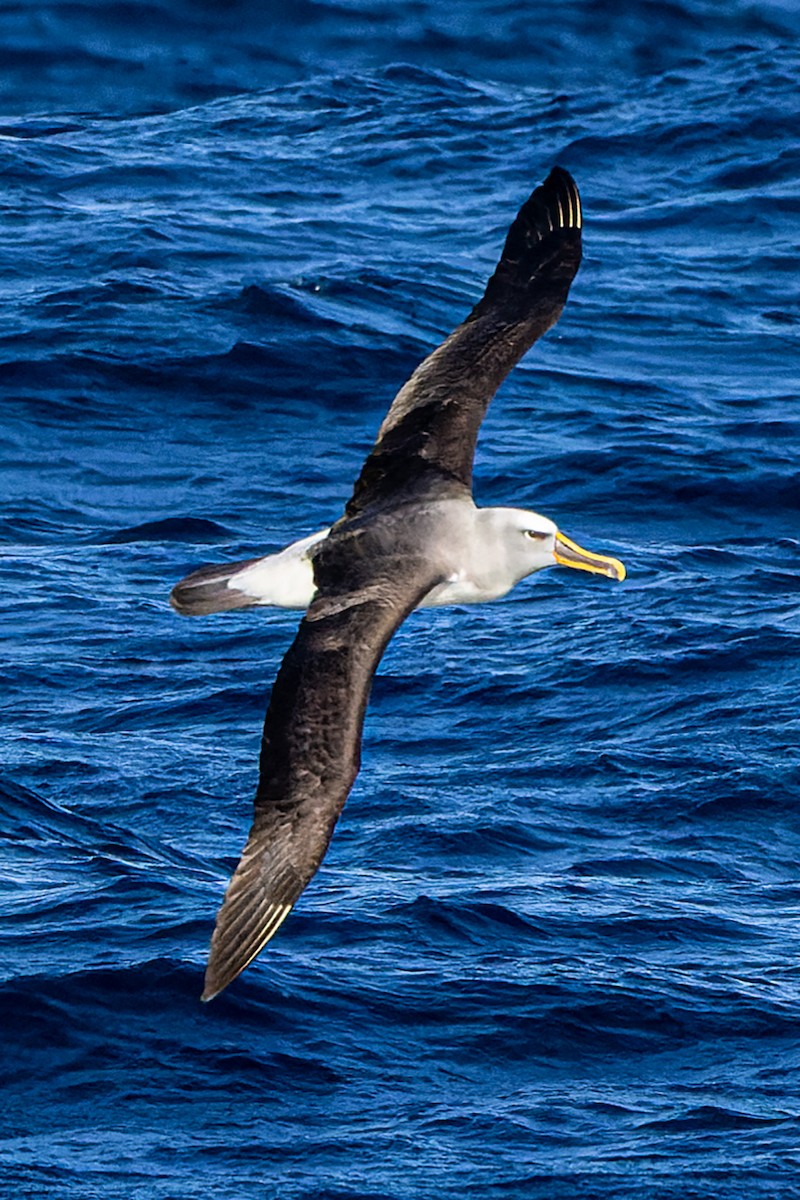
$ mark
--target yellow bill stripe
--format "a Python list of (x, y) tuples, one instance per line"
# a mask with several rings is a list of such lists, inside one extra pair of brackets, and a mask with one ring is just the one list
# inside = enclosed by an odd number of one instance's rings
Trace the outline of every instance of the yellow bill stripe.
[(587, 551), (559, 532), (556, 536), (554, 553), (557, 564), (592, 573), (601, 574), (621, 582), (626, 578), (626, 569), (622, 562), (617, 559)]

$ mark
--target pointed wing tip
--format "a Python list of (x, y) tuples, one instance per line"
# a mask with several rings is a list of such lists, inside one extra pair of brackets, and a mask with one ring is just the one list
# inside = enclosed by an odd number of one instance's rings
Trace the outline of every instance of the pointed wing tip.
[(575, 179), (568, 170), (559, 164), (554, 164), (549, 174), (543, 184), (556, 183), (576, 188)]
[(213, 1000), (233, 982), (244, 968), (237, 969), (231, 969), (229, 964), (223, 964), (217, 965), (214, 961), (214, 955), (212, 946), (212, 955), (205, 973), (203, 990), (200, 999), (201, 1003), (206, 1004)]
[(213, 943), (211, 954), (205, 974), (203, 990), (200, 999), (201, 1003), (207, 1004), (223, 992), (242, 972), (252, 959), (248, 960), (240, 965), (234, 959), (219, 963), (215, 961), (215, 953)]
[(546, 208), (552, 229), (581, 230), (583, 221), (579, 189), (572, 175), (563, 167), (555, 165), (543, 183), (537, 187), (531, 197), (531, 201), (536, 200)]
[(247, 964), (241, 967), (224, 972), (211, 970), (213, 963), (209, 963), (204, 979), (204, 984), (200, 999), (201, 1004), (207, 1004), (216, 998), (232, 984), (242, 972)]
[(210, 955), (205, 975), (203, 991), (200, 998), (203, 1004), (211, 1001), (230, 985), (254, 960), (272, 938), (291, 910), (293, 903), (272, 904), (256, 918), (245, 922), (244, 932), (238, 925), (235, 931), (227, 926), (224, 903), (220, 912), (212, 941)]

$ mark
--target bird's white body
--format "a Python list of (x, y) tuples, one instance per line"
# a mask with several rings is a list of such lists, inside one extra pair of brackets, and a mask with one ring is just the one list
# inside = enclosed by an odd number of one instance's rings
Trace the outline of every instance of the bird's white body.
[(217, 919), (202, 999), (212, 999), (240, 973), (272, 937), (318, 868), (358, 769), (362, 725), (374, 673), (389, 639), (413, 607), (477, 603), (501, 598), (526, 576), (557, 563), (622, 581), (626, 568), (617, 560), (580, 549), (544, 517), (516, 508), (477, 508), (471, 498), (472, 464), (479, 427), (490, 399), (516, 362), (558, 319), (581, 259), (581, 203), (574, 179), (556, 167), (521, 207), (509, 230), (497, 268), (470, 314), (414, 371), (389, 408), (340, 521), (261, 559), (198, 568), (174, 587), (170, 600), (179, 613), (201, 615), (262, 605), (300, 609), (306, 613), (276, 675), (264, 724), (253, 825)]
[[(478, 508), (469, 500), (445, 500), (431, 506), (432, 523), (438, 532), (430, 551), (433, 558), (443, 564), (444, 582), (437, 585), (422, 599), (420, 607), (481, 603), (503, 597), (523, 578), (558, 561), (556, 553), (557, 526), (542, 515), (514, 508)], [(266, 557), (218, 568), (214, 583), (218, 603), (209, 595), (208, 574), (199, 574), (207, 612), (234, 607), (267, 606), (306, 610), (316, 594), (313, 565), (313, 549), (329, 535), (330, 526), (305, 537)], [(173, 605), (181, 611), (192, 608), (192, 575), (173, 594)]]
[(290, 609), (306, 609), (312, 601), (315, 590), (312, 561), (308, 552), (327, 536), (330, 531), (328, 527), (295, 542), (278, 552), (261, 558), (241, 569), (234, 571), (227, 580), (226, 586), (250, 596), (254, 605), (271, 606)]

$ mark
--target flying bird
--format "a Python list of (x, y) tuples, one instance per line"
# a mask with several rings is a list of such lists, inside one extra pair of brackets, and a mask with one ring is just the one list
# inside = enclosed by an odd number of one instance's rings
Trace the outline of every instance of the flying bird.
[(521, 208), (508, 233), (502, 255), (482, 297), (466, 319), (419, 365), (392, 402), (340, 520), (268, 557), (196, 570), (175, 586), (169, 599), (179, 614), (195, 615), (268, 604), (307, 610), (274, 682), (265, 720), (253, 825), (216, 920), (202, 999), (208, 1001), (230, 984), (272, 938), (318, 869), (359, 768), (362, 728), (373, 676), (387, 643), (408, 614), (418, 606), (473, 603), (501, 598), (526, 576), (554, 563), (623, 581), (626, 569), (617, 559), (582, 550), (543, 515), (514, 508), (476, 508), (472, 494), (473, 458), (480, 424), (498, 386), (533, 343), (557, 321), (580, 263), (582, 214), (578, 189), (568, 172), (556, 166)]

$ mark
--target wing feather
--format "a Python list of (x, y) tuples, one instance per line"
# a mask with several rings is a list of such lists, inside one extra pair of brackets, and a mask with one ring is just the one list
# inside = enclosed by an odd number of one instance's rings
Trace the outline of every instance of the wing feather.
[[(502, 255), (483, 297), (463, 323), (417, 369), (391, 405), (341, 521), (312, 553), (317, 593), (279, 670), (265, 720), (253, 826), (217, 917), (202, 999), (209, 1000), (225, 988), (253, 959), (276, 932), (320, 864), (359, 767), (363, 721), (374, 671), (393, 632), (432, 587), (446, 578), (424, 555), (425, 540), (410, 528), (426, 506), (406, 502), (445, 495), (470, 497), (472, 464), (479, 427), (494, 391), (526, 350), (558, 319), (581, 258), (581, 209), (577, 187), (566, 172), (556, 167), (521, 209), (508, 234)], [(216, 588), (218, 579), (204, 574), (196, 583)], [(192, 599), (209, 605), (218, 599), (200, 592)]]
[[(265, 720), (254, 821), (242, 858), (231, 880), (216, 921), (202, 999), (211, 1000), (253, 960), (277, 930), (320, 865), (359, 768), (362, 727), (373, 675), (387, 642), (401, 622), (439, 578), (428, 563), (398, 554), (381, 565), (380, 555), (353, 557), (352, 536), (338, 535), (325, 543), (325, 559), (318, 571), (326, 586), (310, 607), (278, 673)], [(340, 562), (345, 542), (346, 570)], [(368, 569), (376, 575), (367, 586)], [(344, 577), (351, 581), (347, 592)]]
[(531, 345), (558, 320), (581, 259), (581, 209), (578, 188), (566, 170), (556, 167), (523, 205), (509, 231), (500, 260), (482, 298), (462, 324), (417, 368), (395, 399), (379, 431), (375, 445), (365, 463), (346, 510), (349, 518), (409, 491), (441, 495), (471, 489), (473, 459), (479, 429), (490, 400), (502, 381)]

